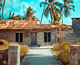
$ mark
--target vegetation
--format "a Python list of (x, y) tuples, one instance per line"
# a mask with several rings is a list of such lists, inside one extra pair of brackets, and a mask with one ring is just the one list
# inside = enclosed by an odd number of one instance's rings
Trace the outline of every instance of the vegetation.
[(74, 7), (76, 6), (74, 5), (73, 4), (73, 0), (63, 0), (64, 3), (62, 7), (61, 8), (62, 15), (63, 13), (65, 17), (67, 17), (71, 14), (70, 11), (71, 10), (75, 11)]
[(27, 45), (23, 44), (25, 45), (20, 45), (20, 55), (23, 56), (27, 54), (25, 53), (27, 53), (29, 49)]
[(1, 39), (0, 42), (0, 49), (8, 49), (9, 44), (8, 41)]
[(37, 18), (34, 16), (33, 16), (35, 12), (33, 9), (34, 8), (28, 7), (27, 11), (24, 10), (24, 12), (26, 16), (24, 17), (23, 18), (23, 19), (30, 20), (38, 20), (38, 18)]
[[(51, 21), (51, 22), (53, 25), (55, 21), (59, 21), (61, 17), (60, 11), (58, 7), (61, 7), (62, 5), (62, 3), (59, 3), (58, 1), (50, 0), (46, 1), (48, 0), (45, 1), (47, 2), (42, 2), (40, 3), (40, 7), (44, 4), (45, 4), (44, 8), (43, 13), (46, 17), (48, 17), (50, 13)], [(52, 22), (53, 19), (54, 22)], [(46, 7), (46, 8), (45, 9), (45, 7)], [(45, 10), (45, 11), (44, 12), (44, 10)], [(43, 16), (42, 15), (42, 17), (43, 17)]]
[(24, 9), (25, 17), (18, 15), (14, 16), (15, 13), (12, 14), (12, 17), (11, 15), (11, 11), (9, 14), (9, 18), (7, 19), (19, 20), (37, 20), (39, 19), (34, 16), (33, 15), (35, 14), (35, 10), (34, 12), (33, 8), (29, 7), (28, 8), (26, 12)]
[(60, 22), (55, 22), (57, 26), (58, 25), (60, 30), (70, 29), (72, 28), (68, 25), (64, 24), (60, 24)]
[[(48, 17), (50, 13), (51, 21), (49, 20), (50, 25), (51, 24), (55, 24), (59, 26), (59, 29), (64, 30), (67, 28), (68, 29), (70, 29), (70, 26), (63, 24), (63, 13), (65, 17), (67, 17), (71, 14), (70, 11), (71, 10), (75, 11), (74, 7), (75, 7), (73, 4), (73, 0), (63, 0), (63, 3), (59, 3), (58, 1), (54, 0), (47, 0), (49, 1), (46, 0), (45, 2), (41, 2), (40, 4), (40, 8), (44, 3), (44, 7), (42, 16), (41, 21), (42, 23), (43, 14), (44, 14), (47, 18)], [(61, 22), (59, 22), (62, 17), (62, 24), (59, 23)]]
[[(8, 41), (1, 39), (0, 42), (0, 49), (8, 49), (9, 45), (19, 45), (17, 42), (13, 42), (9, 43)], [(20, 45), (20, 57), (21, 56), (27, 55), (25, 54), (27, 53), (29, 48), (28, 47), (27, 45)]]
[[(64, 42), (66, 43), (62, 43), (57, 45), (56, 44), (53, 46), (53, 50), (55, 54), (60, 60), (64, 65), (70, 65), (70, 45), (75, 45), (76, 43)], [(79, 42), (76, 44), (80, 45), (80, 42)]]

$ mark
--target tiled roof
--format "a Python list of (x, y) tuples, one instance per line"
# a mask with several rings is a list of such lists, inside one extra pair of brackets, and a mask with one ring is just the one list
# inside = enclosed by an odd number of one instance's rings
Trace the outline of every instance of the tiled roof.
[(5, 20), (0, 20), (0, 24), (35, 24), (40, 23), (40, 20), (13, 20), (7, 19)]
[(47, 24), (36, 24), (38, 23), (36, 22), (40, 20), (32, 20), (33, 21), (29, 20), (30, 21), (22, 20), (3, 20), (1, 21), (0, 22), (0, 29), (49, 29), (58, 28), (58, 26), (57, 25)]

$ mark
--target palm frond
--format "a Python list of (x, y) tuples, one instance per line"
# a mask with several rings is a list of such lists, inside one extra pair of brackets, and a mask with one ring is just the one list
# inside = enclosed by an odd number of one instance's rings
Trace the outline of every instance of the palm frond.
[(11, 11), (9, 14), (9, 18), (11, 18)]
[(49, 7), (47, 6), (44, 12), (44, 16), (47, 18), (49, 15), (49, 11), (50, 13)]
[(69, 5), (67, 5), (72, 7), (75, 8), (75, 5), (70, 5), (72, 4)]
[(46, 2), (42, 2), (39, 4), (41, 8), (42, 6), (43, 5), (47, 4), (45, 5), (49, 4)]

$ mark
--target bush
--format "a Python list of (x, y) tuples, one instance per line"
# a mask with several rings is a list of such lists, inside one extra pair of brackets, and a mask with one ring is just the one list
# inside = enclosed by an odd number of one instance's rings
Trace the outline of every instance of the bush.
[(9, 46), (8, 41), (1, 39), (0, 40), (1, 45), (0, 43), (0, 49), (8, 49), (8, 44)]
[(23, 56), (27, 54), (25, 53), (27, 53), (29, 49), (27, 45), (23, 44), (25, 45), (20, 45), (20, 55)]
[[(8, 41), (1, 39), (0, 42), (1, 42), (0, 49), (8, 49), (9, 45), (19, 45), (17, 42), (14, 42), (8, 43)], [(27, 45), (23, 44), (25, 45), (20, 45), (20, 51), (20, 55), (23, 56), (27, 53), (29, 49)]]
[[(65, 42), (57, 45), (56, 43), (53, 47), (53, 50), (56, 55), (64, 65), (70, 65), (70, 45), (74, 45), (76, 43)], [(80, 44), (79, 42), (76, 44)]]
[(60, 47), (59, 46), (55, 44), (53, 47), (53, 50), (60, 50)]
[(65, 65), (70, 63), (70, 50), (66, 49), (65, 50), (61, 50), (61, 51), (58, 56), (58, 57), (63, 64), (65, 64)]
[(80, 42), (77, 42), (77, 45), (80, 45)]
[(8, 41), (1, 39), (0, 38), (0, 42), (1, 44), (0, 45), (6, 45), (8, 44)]
[(8, 44), (10, 45), (20, 45), (16, 42), (12, 42), (10, 43)]

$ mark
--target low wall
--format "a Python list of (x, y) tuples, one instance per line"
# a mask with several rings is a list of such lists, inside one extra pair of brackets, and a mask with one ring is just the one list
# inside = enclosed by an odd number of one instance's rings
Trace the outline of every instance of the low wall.
[(0, 65), (8, 65), (8, 48), (7, 50), (3, 49), (5, 50), (0, 50)]

